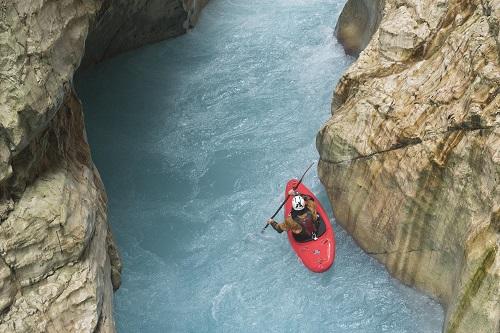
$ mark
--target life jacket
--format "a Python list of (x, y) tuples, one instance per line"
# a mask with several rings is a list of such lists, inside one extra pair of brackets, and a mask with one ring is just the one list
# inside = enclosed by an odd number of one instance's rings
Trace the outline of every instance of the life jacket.
[(301, 234), (304, 234), (308, 236), (308, 237), (312, 237), (313, 233), (316, 233), (317, 231), (316, 225), (315, 225), (312, 213), (306, 207), (306, 213), (304, 217), (302, 218), (301, 219), (295, 211), (292, 213), (292, 217), (295, 222), (299, 224), (302, 228), (302, 230)]

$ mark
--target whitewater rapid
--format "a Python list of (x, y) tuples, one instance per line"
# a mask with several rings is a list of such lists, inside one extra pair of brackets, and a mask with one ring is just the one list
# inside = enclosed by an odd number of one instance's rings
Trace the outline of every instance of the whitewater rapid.
[[(332, 92), (338, 79), (354, 59), (346, 56), (333, 35), (335, 24), (345, 1), (331, 0), (211, 0), (194, 30), (183, 36), (124, 54), (80, 74), (76, 81), (77, 90), (83, 101), (88, 135), (95, 162), (105, 183), (109, 199), (109, 219), (123, 259), (123, 284), (115, 295), (115, 313), (118, 332), (407, 332), (440, 333), (444, 312), (438, 303), (391, 278), (381, 265), (361, 251), (350, 237), (331, 219), (337, 235), (337, 258), (331, 270), (323, 274), (310, 273), (299, 263), (284, 234), (277, 234), (270, 228), (261, 236), (260, 231), (267, 219), (281, 203), (286, 182), (293, 177), (299, 177), (310, 162), (316, 161), (315, 134), (329, 117)], [(318, 195), (332, 218), (330, 204), (313, 168), (303, 182)]]

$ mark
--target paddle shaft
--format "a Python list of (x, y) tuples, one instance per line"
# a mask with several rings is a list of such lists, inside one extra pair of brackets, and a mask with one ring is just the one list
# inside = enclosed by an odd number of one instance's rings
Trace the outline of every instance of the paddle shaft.
[[(281, 209), (285, 204), (290, 196), (291, 195), (287, 194), (285, 199), (270, 219), (274, 219), (274, 217), (278, 214)], [(300, 179), (296, 186), (294, 186), (293, 190), (295, 191), (301, 183), (303, 179), (306, 174), (314, 164), (314, 161), (306, 170)], [(264, 231), (269, 225), (270, 224), (266, 224), (264, 228), (263, 228), (261, 232), (265, 232)]]

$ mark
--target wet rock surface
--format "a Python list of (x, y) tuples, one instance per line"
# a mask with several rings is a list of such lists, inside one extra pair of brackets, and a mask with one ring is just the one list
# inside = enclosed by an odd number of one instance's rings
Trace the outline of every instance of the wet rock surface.
[(82, 67), (98, 62), (122, 52), (136, 48), (148, 43), (158, 42), (164, 39), (181, 35), (194, 26), (202, 9), (209, 0), (132, 0), (106, 0), (100, 8), (91, 27), (86, 43), (85, 55), (82, 61)]
[(352, 55), (358, 55), (368, 44), (372, 36), (378, 28), (381, 21), (385, 0), (348, 0), (340, 16), (335, 29), (335, 34), (339, 41), (344, 47), (347, 54)]
[[(100, 177), (92, 161), (85, 131), (81, 104), (73, 89), (73, 76), (82, 59), (89, 31), (102, 35), (102, 28), (119, 25), (111, 39), (107, 36), (89, 52), (110, 56), (127, 49), (173, 35), (170, 30), (166, 34), (154, 33), (155, 28), (139, 24), (146, 29), (139, 34), (126, 28), (152, 18), (163, 22), (156, 29), (177, 25), (178, 21), (170, 22), (172, 17), (182, 17), (182, 26), (187, 27), (175, 31), (180, 34), (195, 22), (199, 10), (194, 0), (180, 3), (179, 14), (170, 15), (170, 2), (140, 1), (117, 2), (109, 1), (0, 1), (0, 332), (115, 332), (112, 310), (112, 291), (120, 286), (121, 262), (107, 222), (107, 199)], [(108, 17), (119, 17), (127, 23), (106, 22)], [(101, 60), (104, 55), (92, 60)]]
[(498, 29), (500, 10), (500, 1), (386, 1), (383, 18), (378, 29), (357, 61), (345, 74), (336, 88), (331, 117), (317, 135), (317, 147), (320, 153), (319, 175), (328, 192), (337, 219), (354, 237), (361, 246), (383, 263), (394, 276), (435, 296), (448, 308), (444, 332), (495, 332), (499, 330), (498, 294), (499, 279), (500, 141), (500, 98), (498, 94), (500, 81)]

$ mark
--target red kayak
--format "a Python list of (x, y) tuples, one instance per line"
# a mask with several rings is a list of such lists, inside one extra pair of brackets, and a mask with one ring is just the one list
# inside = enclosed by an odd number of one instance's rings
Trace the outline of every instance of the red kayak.
[[(305, 194), (313, 198), (316, 204), (316, 208), (321, 220), (317, 235), (317, 240), (297, 241), (291, 231), (288, 231), (288, 239), (294, 251), (305, 266), (312, 271), (319, 273), (324, 272), (332, 266), (335, 258), (335, 235), (326, 212), (317, 198), (308, 188), (301, 183), (296, 190), (301, 194)], [(295, 187), (298, 183), (298, 179), (292, 179), (287, 184), (285, 193), (285, 197), (289, 190)], [(285, 218), (291, 213), (292, 207), (292, 200), (287, 200), (285, 206)]]

